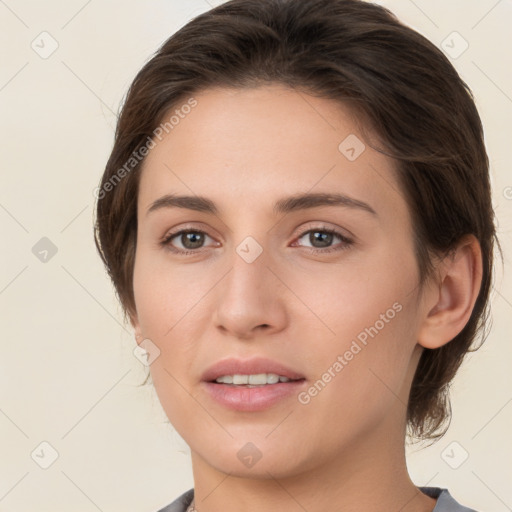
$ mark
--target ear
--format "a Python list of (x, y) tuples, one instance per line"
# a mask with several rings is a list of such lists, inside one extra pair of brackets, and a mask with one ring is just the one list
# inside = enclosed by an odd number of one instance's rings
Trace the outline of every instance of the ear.
[(462, 239), (456, 249), (443, 259), (439, 264), (437, 286), (429, 289), (426, 300), (426, 315), (422, 320), (418, 337), (418, 343), (425, 348), (434, 349), (446, 344), (458, 335), (468, 322), (472, 312), (481, 287), (482, 271), (482, 258), (480, 245), (477, 239), (471, 234)]
[(144, 338), (142, 334), (140, 325), (137, 314), (131, 311), (128, 313), (129, 317), (130, 323), (134, 331), (135, 338), (138, 344), (140, 344), (140, 343)]

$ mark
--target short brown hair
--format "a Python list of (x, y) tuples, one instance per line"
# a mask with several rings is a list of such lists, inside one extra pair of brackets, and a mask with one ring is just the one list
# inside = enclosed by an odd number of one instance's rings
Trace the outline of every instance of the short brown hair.
[(401, 23), (385, 8), (359, 0), (231, 0), (195, 18), (171, 36), (139, 72), (130, 87), (118, 121), (114, 145), (100, 184), (96, 213), (95, 242), (115, 287), (125, 315), (134, 316), (133, 271), (136, 245), (138, 184), (143, 159), (134, 161), (126, 172), (126, 164), (154, 135), (155, 130), (170, 110), (192, 94), (213, 86), (240, 88), (276, 83), (355, 107), (383, 145), (376, 149), (396, 159), (398, 178), (412, 217), (421, 286), (433, 270), (432, 255), (446, 255), (466, 234), (473, 234), (481, 244), (483, 271), (480, 291), (468, 323), (453, 340), (437, 349), (424, 349), (415, 374), (408, 403), (407, 420), (411, 435), (421, 439), (437, 439), (445, 433), (450, 415), (448, 387), (479, 332), (484, 340), (493, 268), (493, 249), (496, 238), (487, 158), (481, 122), (470, 91), (444, 54), (424, 37)]

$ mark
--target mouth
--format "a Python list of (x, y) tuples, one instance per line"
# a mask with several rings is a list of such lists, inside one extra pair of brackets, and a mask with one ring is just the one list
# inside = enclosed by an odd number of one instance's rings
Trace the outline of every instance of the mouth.
[(221, 376), (211, 382), (233, 386), (243, 386), (247, 388), (267, 386), (270, 385), (274, 385), (278, 383), (295, 382), (302, 379), (292, 379), (285, 376), (272, 373), (261, 373), (257, 374), (252, 374), (248, 375), (238, 374)]
[(220, 361), (211, 367), (203, 374), (202, 383), (204, 388), (208, 394), (216, 403), (228, 408), (240, 411), (260, 411), (268, 408), (298, 393), (306, 381), (305, 377), (299, 373), (275, 361), (260, 358), (245, 361), (233, 359)]
[(297, 371), (292, 369), (281, 363), (267, 358), (259, 357), (245, 360), (232, 358), (221, 360), (211, 366), (205, 371), (201, 377), (201, 381), (212, 382), (216, 382), (221, 379), (219, 383), (239, 385), (260, 385), (275, 384), (279, 381), (284, 382), (306, 378)]

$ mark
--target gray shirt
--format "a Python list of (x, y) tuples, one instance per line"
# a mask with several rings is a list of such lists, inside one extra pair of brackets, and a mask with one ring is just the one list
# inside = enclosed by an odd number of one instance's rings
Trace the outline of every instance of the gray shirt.
[[(433, 512), (476, 512), (475, 510), (462, 506), (452, 497), (447, 489), (445, 489), (434, 487), (418, 487), (425, 494), (438, 500)], [(192, 501), (194, 496), (194, 490), (190, 489), (171, 503), (157, 512), (185, 512)]]

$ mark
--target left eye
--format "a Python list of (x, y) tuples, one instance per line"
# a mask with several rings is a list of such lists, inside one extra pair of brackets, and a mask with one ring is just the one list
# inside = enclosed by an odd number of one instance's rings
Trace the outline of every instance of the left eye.
[(352, 243), (349, 239), (340, 233), (334, 230), (325, 228), (326, 229), (311, 229), (302, 233), (297, 239), (300, 240), (308, 235), (307, 239), (313, 249), (324, 249), (337, 250), (331, 246), (335, 238), (339, 239), (343, 244), (340, 249), (344, 248)]

